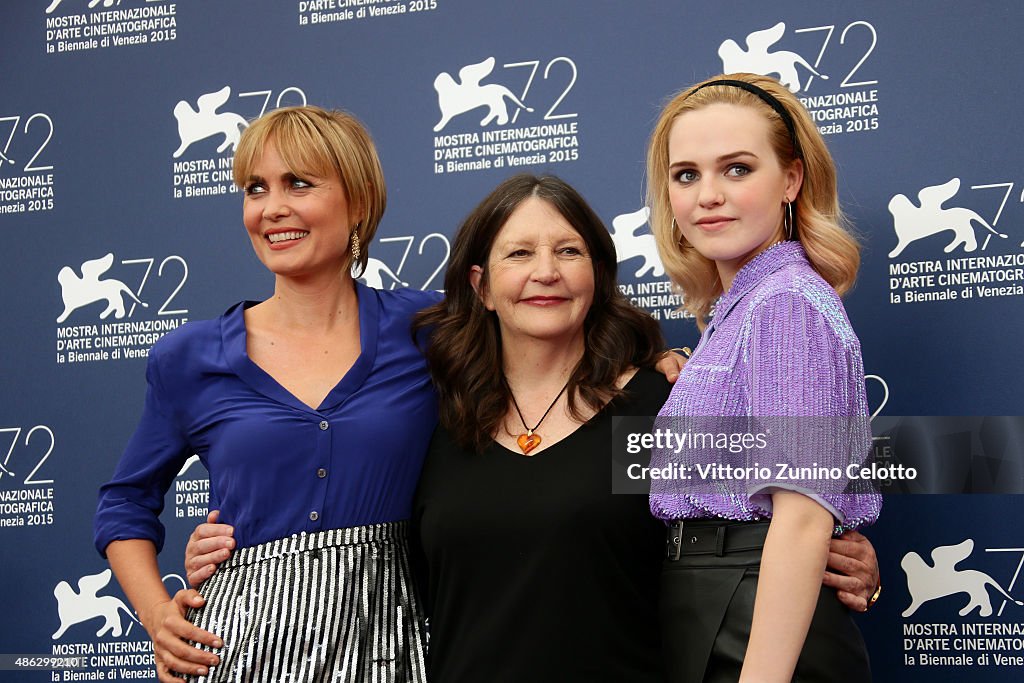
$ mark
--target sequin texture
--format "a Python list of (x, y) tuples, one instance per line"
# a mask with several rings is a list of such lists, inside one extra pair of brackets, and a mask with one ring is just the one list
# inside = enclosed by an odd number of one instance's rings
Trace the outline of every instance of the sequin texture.
[(215, 651), (222, 660), (206, 677), (184, 677), (196, 683), (255, 681), (291, 681), (295, 683), (421, 683), (425, 682), (423, 619), (414, 590), (407, 549), (407, 522), (403, 521), (299, 534), (236, 551), (200, 589), (208, 601), (202, 609), (190, 609), (186, 617), (196, 625), (223, 637), (225, 647)]
[[(768, 463), (774, 476), (779, 466), (836, 468), (844, 473), (867, 460), (872, 446), (860, 345), (837, 294), (812, 268), (799, 242), (782, 242), (756, 256), (738, 272), (729, 291), (717, 302), (714, 315), (660, 413), (658, 424), (680, 433), (689, 425), (736, 424), (739, 417), (773, 427), (776, 446)], [(771, 518), (771, 487), (794, 489), (811, 496), (834, 514), (838, 530), (856, 528), (876, 521), (882, 501), (868, 479), (813, 479), (789, 486), (773, 477), (717, 480), (672, 478), (651, 481), (651, 511), (656, 517), (667, 520), (715, 517), (738, 520)], [(651, 467), (694, 467), (693, 450), (653, 449)]]

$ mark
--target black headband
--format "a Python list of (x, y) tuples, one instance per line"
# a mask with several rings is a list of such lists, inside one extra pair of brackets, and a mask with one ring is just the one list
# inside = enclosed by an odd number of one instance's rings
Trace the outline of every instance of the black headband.
[(793, 146), (795, 158), (802, 158), (802, 153), (796, 133), (794, 123), (790, 114), (778, 100), (768, 92), (757, 86), (741, 80), (721, 79), (705, 83), (691, 91), (690, 95), (706, 87), (719, 85), (735, 87), (746, 91), (756, 96), (767, 104), (780, 116), (790, 135)]

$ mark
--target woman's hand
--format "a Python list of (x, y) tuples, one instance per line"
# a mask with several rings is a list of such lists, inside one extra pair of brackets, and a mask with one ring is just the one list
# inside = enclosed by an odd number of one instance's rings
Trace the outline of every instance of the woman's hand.
[[(655, 365), (655, 369), (662, 373), (670, 383), (674, 383), (688, 360), (689, 354), (689, 349), (684, 347), (677, 349), (670, 349), (666, 351)], [(680, 352), (687, 354), (682, 356)]]
[(848, 608), (855, 611), (863, 612), (868, 609), (870, 599), (880, 584), (880, 575), (876, 553), (870, 541), (857, 531), (847, 531), (841, 537), (831, 540), (826, 570), (823, 580), (824, 585), (834, 588), (840, 601)]
[(182, 639), (187, 639), (214, 647), (222, 647), (222, 642), (218, 637), (194, 626), (183, 618), (188, 606), (200, 607), (204, 600), (193, 591), (181, 592), (171, 600), (164, 586), (156, 559), (156, 549), (151, 540), (127, 539), (112, 542), (106, 547), (107, 556), (118, 581), (138, 615), (141, 622), (154, 644), (155, 663), (161, 683), (185, 683), (182, 679), (176, 677), (173, 672), (203, 675), (220, 660), (216, 655), (197, 649)]
[(219, 656), (196, 648), (185, 641), (190, 641), (216, 648), (222, 647), (223, 643), (219, 637), (195, 626), (186, 620), (184, 616), (188, 607), (200, 607), (206, 602), (196, 591), (181, 589), (172, 599), (156, 603), (139, 616), (154, 645), (154, 655), (158, 677), (161, 683), (186, 683), (174, 673), (206, 675), (209, 667), (219, 663)]
[(186, 547), (185, 564), (188, 582), (193, 588), (197, 588), (214, 573), (217, 565), (227, 560), (235, 546), (232, 526), (218, 523), (219, 510), (209, 511), (207, 523), (199, 524), (190, 536)]

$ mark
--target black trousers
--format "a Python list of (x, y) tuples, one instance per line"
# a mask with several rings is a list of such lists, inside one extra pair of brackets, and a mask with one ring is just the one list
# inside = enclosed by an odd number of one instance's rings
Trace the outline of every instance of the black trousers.
[[(734, 683), (738, 680), (750, 634), (762, 547), (750, 548), (750, 543), (742, 544), (743, 549), (732, 549), (736, 544), (720, 542), (709, 551), (685, 552), (691, 537), (697, 547), (707, 547), (705, 543), (696, 544), (697, 536), (719, 533), (718, 526), (733, 527), (755, 525), (767, 526), (767, 522), (749, 523), (718, 520), (700, 520), (686, 523), (683, 535), (683, 551), (677, 560), (665, 560), (661, 577), (660, 611), (665, 669), (669, 683)], [(802, 683), (862, 683), (871, 681), (870, 666), (864, 641), (848, 609), (840, 603), (833, 589), (822, 586), (815, 612), (792, 681)], [(743, 532), (750, 538), (749, 528)], [(729, 538), (728, 527), (723, 535)]]

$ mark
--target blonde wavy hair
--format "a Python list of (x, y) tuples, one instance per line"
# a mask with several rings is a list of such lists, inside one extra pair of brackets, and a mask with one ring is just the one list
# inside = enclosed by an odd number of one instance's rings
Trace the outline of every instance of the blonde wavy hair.
[(782, 168), (788, 168), (797, 158), (789, 131), (779, 114), (760, 98), (738, 87), (725, 85), (702, 86), (711, 81), (729, 79), (747, 82), (767, 92), (783, 106), (792, 119), (803, 165), (803, 181), (794, 203), (794, 233), (806, 252), (811, 265), (841, 296), (853, 286), (860, 261), (860, 246), (839, 207), (835, 165), (822, 137), (806, 110), (793, 94), (774, 79), (747, 73), (716, 75), (673, 96), (663, 109), (650, 138), (647, 155), (647, 199), (651, 212), (650, 222), (663, 263), (671, 279), (683, 294), (684, 308), (696, 317), (700, 330), (706, 327), (713, 303), (723, 292), (714, 262), (700, 255), (695, 248), (683, 248), (681, 231), (673, 225), (673, 216), (669, 199), (669, 166), (668, 141), (671, 128), (679, 116), (712, 104), (723, 103), (749, 107), (760, 113), (770, 124), (770, 143)]
[(361, 246), (359, 270), (365, 269), (369, 255), (369, 247), (386, 208), (386, 188), (381, 164), (371, 136), (361, 122), (349, 113), (309, 105), (276, 109), (253, 121), (243, 132), (235, 151), (233, 171), (234, 182), (240, 189), (246, 187), (267, 143), (273, 141), (283, 161), (296, 176), (314, 175), (322, 177), (337, 175), (340, 179), (347, 201), (356, 208), (359, 218), (354, 230), (358, 235)]

